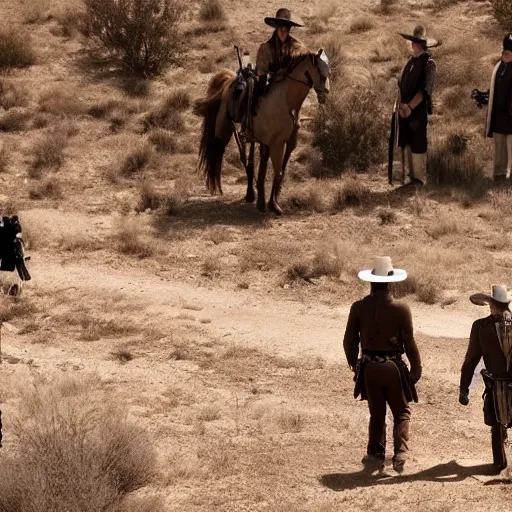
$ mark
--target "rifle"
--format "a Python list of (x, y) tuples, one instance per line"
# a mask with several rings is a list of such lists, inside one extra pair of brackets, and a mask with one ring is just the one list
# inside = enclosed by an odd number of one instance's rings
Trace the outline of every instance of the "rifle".
[(240, 52), (240, 49), (238, 45), (235, 45), (234, 47), (238, 61), (239, 65), (239, 69), (242, 70), (243, 66), (242, 64), (242, 60)]
[(391, 122), (391, 127), (389, 139), (388, 152), (388, 181), (391, 186), (393, 183), (393, 174), (394, 152), (398, 142), (399, 129), (398, 114), (398, 108), (400, 104), (400, 90), (398, 93), (398, 97), (394, 104)]

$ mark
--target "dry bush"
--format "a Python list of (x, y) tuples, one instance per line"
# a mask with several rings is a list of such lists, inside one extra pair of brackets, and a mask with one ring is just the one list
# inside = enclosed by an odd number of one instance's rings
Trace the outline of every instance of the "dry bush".
[(451, 116), (459, 119), (462, 118), (468, 118), (475, 114), (475, 106), (473, 101), (471, 98), (471, 92), (472, 88), (471, 84), (466, 84), (464, 85), (458, 85), (445, 88), (441, 96), (441, 102), (444, 115)]
[(133, 360), (133, 354), (127, 349), (120, 348), (115, 350), (110, 353), (113, 358), (123, 364)]
[(134, 147), (129, 149), (128, 154), (122, 158), (119, 167), (119, 174), (124, 177), (132, 177), (136, 174), (144, 170), (151, 161), (154, 155), (154, 150), (152, 145), (146, 140), (142, 140)]
[(24, 131), (28, 126), (30, 120), (32, 116), (31, 112), (25, 109), (16, 107), (6, 111), (0, 115), (0, 131), (5, 132), (15, 132)]
[(171, 130), (181, 131), (184, 127), (184, 121), (181, 113), (190, 107), (191, 101), (189, 93), (185, 90), (179, 90), (172, 93), (165, 99), (152, 111), (148, 114), (144, 121), (145, 130), (148, 130), (153, 127), (158, 127)]
[(293, 411), (282, 411), (276, 415), (275, 420), (278, 426), (283, 432), (288, 433), (298, 433), (302, 431), (305, 423), (303, 415), (297, 412)]
[(433, 0), (432, 5), (433, 10), (437, 12), (455, 5), (465, 0)]
[(327, 207), (325, 199), (325, 188), (328, 186), (326, 182), (319, 181), (318, 182), (307, 185), (296, 186), (286, 191), (286, 195), (284, 199), (284, 206), (292, 210), (307, 212), (315, 212), (320, 213), (325, 211)]
[(202, 274), (203, 276), (211, 278), (219, 275), (222, 268), (220, 258), (217, 254), (209, 254), (203, 262), (202, 267)]
[(11, 154), (10, 150), (6, 144), (4, 142), (0, 148), (0, 173), (3, 173), (7, 171), (10, 164), (11, 158)]
[(123, 254), (136, 256), (140, 258), (146, 258), (155, 254), (156, 250), (155, 244), (144, 236), (147, 229), (137, 219), (127, 218), (119, 220), (116, 224), (112, 237), (114, 241), (116, 250)]
[(226, 20), (226, 16), (224, 8), (220, 0), (203, 0), (200, 7), (199, 13), (199, 17), (202, 22), (221, 22)]
[(43, 23), (49, 19), (49, 13), (51, 6), (51, 0), (21, 0), (21, 7), (23, 22), (27, 24)]
[(492, 207), (503, 215), (507, 216), (512, 214), (512, 189), (508, 188), (503, 188), (493, 192), (492, 197)]
[(332, 175), (339, 175), (349, 169), (357, 171), (366, 171), (373, 165), (381, 163), (385, 159), (386, 151), (386, 137), (389, 131), (388, 120), (383, 110), (384, 105), (373, 89), (362, 90), (358, 89), (354, 91), (349, 91), (332, 94), (327, 101), (327, 108), (319, 110), (314, 122), (314, 132), (313, 145), (321, 152), (323, 165), (329, 169)]
[(393, 209), (389, 208), (385, 208), (387, 209), (383, 209), (378, 212), (378, 217), (380, 220), (382, 225), (387, 225), (394, 224), (397, 222), (398, 218), (396, 213)]
[(215, 64), (213, 60), (214, 59), (206, 58), (202, 58), (198, 65), (198, 71), (201, 73), (206, 74), (213, 73), (215, 70)]
[(104, 394), (100, 395), (92, 381), (77, 384), (72, 379), (47, 381), (40, 378), (28, 389), (24, 389), (21, 394), (21, 410), (17, 419), (11, 423), (12, 433), (20, 450), (4, 458), (0, 471), (0, 510), (12, 512), (66, 511), (97, 512), (101, 510), (119, 510), (126, 496), (150, 483), (156, 474), (156, 457), (152, 445), (144, 431), (127, 421), (126, 416)]
[(338, 9), (337, 1), (330, 0), (320, 1), (317, 6), (315, 12), (315, 17), (324, 23), (328, 24), (330, 20), (336, 13)]
[(178, 35), (179, 25), (186, 8), (186, 4), (178, 0), (126, 0), (122, 2), (115, 0), (85, 0), (86, 13), (84, 22), (90, 35), (96, 38), (110, 54), (116, 58), (134, 74), (145, 77), (156, 75), (172, 62), (176, 55), (180, 46), (180, 39)]
[(216, 420), (220, 418), (220, 409), (218, 405), (212, 404), (207, 404), (209, 405), (202, 406), (198, 412), (197, 416), (197, 420), (202, 421), (208, 422)]
[(334, 35), (326, 40), (323, 45), (325, 52), (329, 59), (330, 77), (334, 82), (340, 77), (342, 69), (343, 64), (346, 58), (341, 45), (340, 38)]
[(25, 68), (34, 64), (36, 60), (35, 53), (32, 46), (31, 39), (28, 34), (16, 28), (2, 28), (0, 31), (0, 69), (21, 68)]
[(67, 134), (60, 130), (57, 130), (46, 134), (41, 138), (35, 142), (32, 148), (33, 159), (32, 164), (29, 170), (29, 176), (33, 178), (39, 177), (42, 169), (53, 168), (58, 168), (64, 163), (64, 150), (67, 144)]
[(29, 189), (29, 198), (33, 200), (52, 199), (59, 199), (63, 198), (62, 189), (58, 180), (54, 177), (47, 177), (39, 183), (32, 184)]
[(509, 31), (512, 30), (512, 3), (508, 0), (491, 0), (493, 9), (494, 15), (496, 19), (504, 29)]
[(428, 234), (433, 238), (437, 240), (442, 237), (461, 233), (462, 228), (457, 217), (451, 216), (447, 216), (443, 215), (435, 219), (434, 225), (427, 229)]
[(175, 215), (179, 213), (182, 207), (188, 199), (190, 192), (186, 184), (179, 181), (175, 183), (173, 189), (167, 192), (161, 192), (155, 188), (155, 185), (145, 179), (141, 184), (138, 211), (153, 210), (158, 210), (165, 215)]
[(356, 177), (351, 177), (343, 182), (342, 186), (335, 190), (332, 202), (332, 208), (336, 211), (341, 211), (348, 207), (359, 207), (369, 205), (372, 197), (372, 193), (370, 189)]
[(151, 89), (151, 82), (149, 79), (143, 78), (136, 76), (126, 76), (122, 82), (122, 87), (125, 93), (129, 96), (137, 98), (145, 98), (149, 96)]
[(14, 107), (26, 107), (28, 104), (28, 94), (26, 90), (14, 81), (4, 77), (5, 78), (0, 78), (0, 105), (3, 109), (8, 110)]
[(58, 245), (61, 250), (68, 252), (84, 251), (88, 252), (100, 250), (104, 247), (104, 243), (100, 239), (93, 237), (88, 233), (77, 230), (78, 231), (73, 231), (60, 235), (58, 241)]
[(112, 133), (118, 133), (125, 127), (128, 122), (130, 117), (127, 111), (123, 109), (117, 109), (110, 114), (108, 118), (109, 124), (109, 128)]
[(21, 319), (30, 317), (38, 311), (35, 305), (31, 300), (24, 297), (10, 297), (0, 293), (0, 322), (9, 322), (15, 319)]
[(86, 113), (87, 109), (81, 99), (78, 90), (73, 88), (58, 85), (49, 88), (44, 92), (41, 95), (39, 99), (39, 107), (42, 112), (44, 112), (55, 115), (66, 116), (77, 116)]
[(374, 28), (374, 22), (370, 19), (366, 17), (362, 17), (356, 19), (352, 21), (349, 27), (348, 34), (357, 34), (367, 32)]
[(399, 298), (397, 299), (410, 295), (416, 295), (417, 300), (426, 304), (432, 305), (438, 302), (442, 297), (442, 286), (439, 279), (435, 279), (433, 276), (429, 277), (424, 275), (418, 279), (414, 276), (410, 275), (406, 280), (398, 283), (393, 283), (392, 290), (394, 297)]
[(176, 140), (173, 134), (167, 130), (159, 128), (156, 128), (149, 133), (148, 137), (149, 141), (153, 144), (158, 151), (168, 153), (175, 153), (177, 149), (177, 145)]
[(85, 12), (81, 9), (67, 6), (54, 13), (53, 15), (60, 25), (60, 35), (66, 38), (70, 38), (75, 36), (81, 32), (84, 32), (85, 24)]
[(232, 241), (232, 236), (228, 228), (220, 226), (215, 226), (208, 231), (207, 235), (208, 239), (212, 241), (216, 245)]
[(397, 0), (380, 0), (380, 4), (379, 5), (375, 10), (376, 13), (381, 13), (379, 14), (387, 15), (391, 14), (393, 6), (397, 3)]
[(376, 46), (373, 50), (369, 60), (374, 63), (391, 62), (396, 63), (402, 70), (403, 61), (410, 56), (409, 50), (402, 38), (395, 36), (386, 36), (379, 39)]
[(103, 100), (89, 107), (86, 113), (96, 119), (101, 119), (105, 118), (113, 111), (123, 106), (122, 102), (116, 99), (106, 99), (108, 100)]
[(486, 191), (484, 170), (474, 153), (464, 149), (466, 146), (464, 141), (466, 137), (462, 134), (458, 133), (452, 133), (442, 142), (438, 140), (434, 142), (429, 150), (428, 157), (428, 164), (429, 180), (434, 184), (442, 186), (449, 186), (461, 189), (475, 197), (483, 195)]

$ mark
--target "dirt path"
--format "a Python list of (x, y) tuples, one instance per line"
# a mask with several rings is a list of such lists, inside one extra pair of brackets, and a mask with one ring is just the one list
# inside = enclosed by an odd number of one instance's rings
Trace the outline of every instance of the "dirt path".
[[(142, 300), (147, 306), (148, 313), (156, 313), (166, 317), (174, 317), (187, 306), (201, 310), (195, 315), (200, 319), (211, 320), (209, 327), (216, 336), (223, 338), (231, 337), (239, 343), (280, 355), (321, 357), (330, 362), (338, 361), (343, 357), (341, 342), (349, 308), (347, 304), (336, 308), (318, 304), (303, 304), (298, 302), (278, 300), (262, 293), (251, 291), (198, 287), (193, 284), (146, 275), (132, 268), (130, 272), (72, 264), (64, 265), (35, 262), (31, 265), (38, 287), (59, 289), (65, 285), (86, 291), (120, 292), (128, 298)], [(413, 307), (414, 321), (417, 332), (433, 337), (456, 338), (467, 337), (473, 320), (479, 316), (480, 310), (446, 310), (439, 307), (426, 307), (418, 304)]]

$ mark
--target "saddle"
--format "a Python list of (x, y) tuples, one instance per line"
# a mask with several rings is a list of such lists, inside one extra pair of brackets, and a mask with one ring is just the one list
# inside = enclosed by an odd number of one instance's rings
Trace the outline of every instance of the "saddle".
[(29, 281), (31, 277), (25, 263), (29, 258), (25, 256), (23, 239), (22, 238), (22, 228), (18, 216), (0, 217), (0, 271), (12, 272), (16, 270), (19, 276), (22, 281)]

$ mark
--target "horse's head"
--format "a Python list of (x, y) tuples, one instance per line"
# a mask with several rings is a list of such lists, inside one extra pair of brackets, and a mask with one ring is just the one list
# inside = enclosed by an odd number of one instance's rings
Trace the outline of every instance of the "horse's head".
[(328, 57), (323, 49), (320, 49), (317, 54), (312, 54), (312, 59), (314, 66), (314, 71), (311, 75), (313, 86), (317, 95), (319, 103), (323, 104), (326, 100), (330, 90), (329, 73), (330, 75), (329, 62)]

